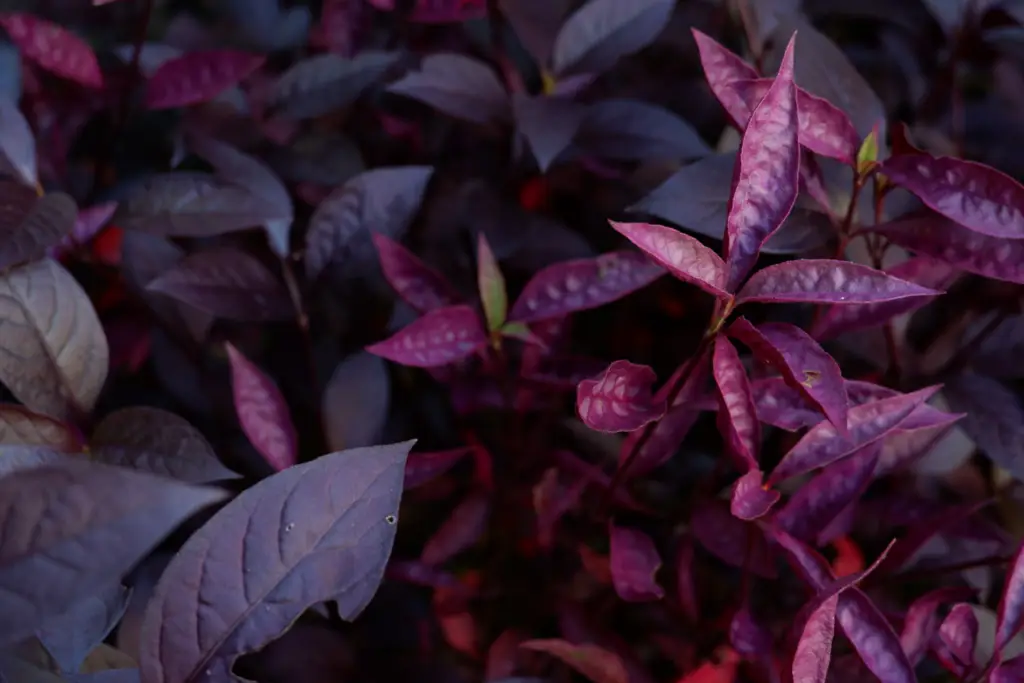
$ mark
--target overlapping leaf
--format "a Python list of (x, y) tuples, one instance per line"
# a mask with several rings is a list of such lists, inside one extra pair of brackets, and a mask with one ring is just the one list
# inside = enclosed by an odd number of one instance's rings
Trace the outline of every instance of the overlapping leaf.
[(449, 364), (473, 354), (487, 344), (488, 338), (476, 311), (465, 305), (457, 305), (433, 310), (387, 339), (367, 347), (369, 352), (400, 364), (417, 367), (436, 367)]
[(713, 93), (733, 120), (734, 124), (741, 129), (745, 128), (750, 114), (753, 110), (742, 92), (733, 88), (733, 84), (741, 81), (758, 79), (759, 75), (756, 69), (706, 34), (696, 29), (691, 29), (695, 41), (697, 45), (704, 75)]
[(917, 297), (936, 297), (940, 292), (891, 276), (863, 265), (842, 261), (811, 259), (802, 259), (766, 267), (754, 274), (744, 286), (737, 296), (737, 303), (758, 301), (765, 302), (822, 303), (841, 304), (864, 304), (884, 302)]
[(633, 431), (665, 415), (666, 405), (664, 397), (660, 401), (651, 396), (651, 387), (656, 379), (654, 371), (649, 366), (637, 365), (625, 360), (614, 361), (599, 377), (580, 382), (577, 391), (577, 412), (585, 424), (592, 429), (607, 432)]
[(738, 479), (734, 485), (731, 494), (731, 504), (730, 509), (733, 515), (740, 519), (747, 520), (753, 520), (764, 516), (776, 504), (782, 495), (777, 491), (769, 488), (763, 483), (763, 473), (758, 468), (752, 468)]
[(56, 75), (90, 88), (102, 88), (103, 78), (95, 53), (86, 42), (73, 33), (58, 25), (28, 13), (6, 12), (0, 15), (0, 23), (25, 58)]
[(226, 347), (231, 370), (231, 379), (235, 409), (242, 429), (252, 444), (276, 472), (285, 469), (297, 463), (298, 453), (297, 437), (287, 404), (273, 380), (264, 373), (229, 342)]
[(102, 587), (93, 595), (87, 596), (75, 603), (68, 612), (48, 622), (37, 633), (38, 638), (64, 674), (75, 674), (93, 649), (102, 642), (118, 623), (125, 611), (131, 591), (116, 581)]
[(29, 187), (35, 186), (38, 181), (35, 138), (28, 123), (15, 102), (5, 96), (0, 96), (0, 161), (4, 171), (18, 178)]
[[(967, 603), (957, 603), (950, 611), (938, 629), (938, 638), (954, 661), (966, 670), (973, 668), (975, 659), (974, 655), (975, 651), (979, 625), (973, 608)], [(999, 627), (997, 624), (997, 650), (1006, 644), (998, 640), (1003, 634), (999, 632)]]
[(418, 100), (452, 117), (475, 123), (486, 123), (492, 121), (508, 121), (510, 117), (509, 96), (498, 77), (488, 65), (468, 56), (454, 53), (433, 53), (424, 58), (418, 71), (411, 72), (387, 87), (388, 91)]
[(482, 537), (486, 530), (491, 511), (490, 495), (485, 491), (475, 491), (458, 504), (445, 521), (427, 541), (420, 556), (420, 561), (428, 565), (438, 565), (474, 546)]
[(662, 564), (660, 556), (654, 543), (648, 535), (638, 530), (612, 524), (609, 528), (610, 540), (610, 569), (613, 585), (619, 597), (628, 602), (642, 602), (662, 599), (665, 591), (656, 583), (656, 575)]
[(605, 99), (589, 106), (581, 122), (573, 144), (586, 152), (607, 159), (633, 161), (691, 159), (703, 157), (712, 151), (689, 123), (664, 108), (636, 100), (624, 99)]
[(585, 106), (570, 99), (543, 95), (534, 97), (521, 93), (516, 93), (512, 100), (512, 110), (517, 130), (527, 144), (541, 171), (547, 171), (559, 156), (568, 149), (578, 131), (586, 113)]
[(0, 403), (0, 445), (42, 446), (68, 452), (78, 452), (82, 445), (82, 438), (75, 428), (45, 415), (37, 414), (19, 405)]
[(726, 265), (718, 255), (694, 238), (669, 227), (644, 223), (620, 223), (611, 221), (612, 227), (627, 238), (678, 279), (691, 283), (720, 298), (729, 298), (731, 294), (726, 290), (728, 274)]
[(268, 104), (272, 111), (290, 119), (305, 119), (317, 117), (345, 107), (352, 103), (368, 88), (381, 78), (398, 59), (398, 54), (389, 52), (366, 51), (349, 58), (331, 53), (317, 55), (297, 62), (278, 78), (270, 95)]
[(390, 380), (385, 362), (381, 358), (365, 352), (358, 352), (346, 358), (336, 366), (323, 392), (320, 411), (327, 445), (332, 451), (374, 445), (381, 434), (388, 416), (391, 399)]
[(434, 309), (458, 303), (460, 297), (445, 277), (425, 263), (398, 242), (382, 234), (376, 233), (371, 236), (378, 252), (383, 273), (396, 294), (421, 314)]
[(539, 640), (530, 640), (520, 643), (521, 648), (546, 653), (560, 660), (594, 683), (627, 683), (630, 679), (624, 664), (617, 654), (594, 644), (575, 644), (559, 639), (543, 639)]
[(33, 191), (19, 184), (0, 181), (0, 195), (3, 201), (0, 218), (0, 270), (43, 257), (73, 231), (78, 207), (71, 197), (63, 193), (50, 193), (36, 199)]
[(943, 604), (969, 598), (973, 593), (972, 589), (960, 587), (946, 587), (934, 590), (915, 600), (907, 610), (900, 638), (901, 644), (911, 664), (916, 666), (926, 655), (934, 637), (938, 634), (942, 620), (939, 610)]
[(165, 109), (202, 103), (213, 99), (232, 86), (236, 85), (261, 67), (266, 59), (263, 55), (227, 49), (193, 51), (168, 60), (159, 66), (146, 82), (145, 105), (150, 109)]

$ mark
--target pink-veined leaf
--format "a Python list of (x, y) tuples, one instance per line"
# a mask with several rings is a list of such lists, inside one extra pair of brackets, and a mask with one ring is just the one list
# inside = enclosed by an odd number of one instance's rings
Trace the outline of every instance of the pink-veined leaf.
[(918, 297), (935, 297), (941, 292), (894, 277), (866, 266), (849, 262), (823, 259), (803, 259), (786, 262), (761, 269), (748, 280), (737, 296), (737, 305), (750, 302), (793, 303), (869, 304)]
[(731, 87), (735, 82), (760, 78), (757, 70), (738, 56), (707, 35), (696, 29), (691, 30), (698, 48), (704, 74), (713, 93), (726, 110), (737, 127), (742, 130), (745, 126), (752, 109), (741, 93)]
[(640, 531), (610, 524), (610, 568), (614, 588), (619, 597), (628, 602), (641, 602), (658, 600), (664, 597), (664, 590), (656, 583), (656, 575), (662, 564), (662, 560), (652, 539), (646, 534)]
[(527, 323), (564, 316), (574, 312), (595, 308), (619, 299), (647, 285), (666, 274), (665, 270), (642, 254), (634, 251), (616, 251), (591, 258), (570, 260), (549, 266), (536, 273), (525, 286), (509, 313), (509, 320)]
[(1024, 626), (1024, 544), (1020, 545), (1013, 560), (1009, 566), (1006, 581), (998, 607), (995, 643), (996, 651), (1001, 651)]
[(663, 416), (667, 410), (664, 398), (657, 402), (651, 394), (651, 387), (657, 376), (650, 367), (631, 363), (625, 360), (614, 361), (599, 377), (580, 382), (577, 391), (577, 412), (587, 426), (598, 431), (609, 432), (633, 431)]
[(276, 472), (296, 464), (298, 457), (298, 446), (297, 437), (287, 404), (273, 380), (267, 376), (231, 344), (227, 343), (226, 348), (231, 367), (232, 387), (236, 411), (243, 430), (252, 444)]
[(727, 266), (716, 253), (702, 244), (695, 238), (670, 227), (644, 223), (622, 223), (610, 221), (613, 228), (632, 242), (675, 277), (683, 281), (697, 286), (718, 298), (729, 298), (731, 294), (726, 290)]
[(464, 447), (450, 450), (427, 452), (414, 452), (409, 454), (406, 463), (404, 485), (406, 491), (423, 485), (444, 474), (466, 456), (472, 452), (472, 448)]
[(234, 50), (223, 50), (219, 49), (187, 53), (162, 63), (146, 83), (145, 106), (152, 110), (182, 107), (212, 100), (228, 88), (237, 84), (262, 66), (266, 58), (262, 55)]
[(369, 352), (400, 364), (415, 367), (434, 367), (446, 365), (471, 355), (487, 344), (488, 340), (476, 310), (466, 305), (457, 305), (432, 310), (391, 337), (365, 348)]
[(766, 323), (756, 327), (741, 316), (729, 327), (728, 333), (748, 346), (759, 359), (770, 364), (779, 370), (788, 384), (796, 389), (812, 404), (818, 407), (842, 435), (847, 432), (847, 412), (849, 403), (840, 368), (834, 359), (805, 332), (796, 326), (784, 323)]
[(763, 472), (759, 469), (753, 468), (740, 477), (734, 485), (731, 494), (731, 504), (730, 509), (733, 515), (740, 519), (748, 521), (763, 517), (777, 503), (781, 496), (778, 491), (768, 488), (763, 481)]
[[(413, 23), (430, 24), (438, 24), (459, 23), (485, 17), (487, 12), (486, 2), (482, 0), (416, 0), (407, 14), (403, 13), (403, 19)], [(368, 4), (381, 11), (391, 12), (396, 10), (396, 0), (367, 0)]]
[(933, 639), (939, 631), (942, 620), (939, 614), (939, 609), (943, 604), (969, 598), (974, 594), (973, 589), (962, 587), (944, 587), (932, 591), (915, 600), (908, 608), (900, 636), (901, 645), (911, 664), (916, 666), (926, 655)]
[(491, 509), (490, 495), (485, 491), (473, 492), (457, 506), (446, 520), (427, 541), (420, 557), (421, 561), (429, 565), (437, 565), (470, 548), (478, 542), (485, 532)]
[(714, 340), (713, 355), (713, 374), (720, 401), (720, 408), (718, 412), (718, 427), (726, 443), (729, 452), (737, 459), (744, 470), (758, 467), (757, 456), (760, 446), (760, 424), (757, 419), (756, 410), (750, 390), (749, 380), (736, 349), (723, 335)]
[(798, 121), (793, 68), (793, 39), (791, 38), (778, 73), (767, 93), (752, 114), (741, 141), (728, 213), (724, 250), (729, 267), (728, 290), (734, 291), (753, 267), (763, 243), (776, 232), (793, 208), (799, 191), (800, 149), (798, 142)]
[(881, 164), (879, 171), (893, 182), (915, 194), (929, 207), (971, 231), (989, 236), (1016, 239), (1024, 238), (1024, 186), (1009, 176), (989, 166), (977, 162), (949, 157), (935, 157), (925, 154), (894, 155)]
[(0, 17), (0, 23), (25, 58), (45, 70), (89, 88), (102, 88), (104, 82), (100, 67), (92, 48), (81, 38), (61, 26), (28, 13), (2, 13)]
[(559, 639), (542, 639), (540, 640), (529, 640), (520, 644), (521, 648), (546, 653), (558, 659), (594, 683), (629, 683), (630, 679), (624, 664), (619, 656), (608, 650), (593, 644), (575, 644)]
[(768, 481), (770, 485), (790, 477), (810, 471), (841, 459), (880, 439), (895, 428), (915, 409), (938, 391), (939, 386), (932, 386), (911, 393), (885, 398), (851, 408), (848, 413), (848, 434), (844, 436), (838, 433), (832, 424), (824, 421), (811, 428), (783, 458), (772, 472)]

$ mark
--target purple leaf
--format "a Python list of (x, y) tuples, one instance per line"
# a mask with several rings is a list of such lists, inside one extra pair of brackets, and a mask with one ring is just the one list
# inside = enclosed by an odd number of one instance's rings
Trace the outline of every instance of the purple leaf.
[(570, 5), (569, 0), (526, 0), (500, 0), (499, 5), (504, 16), (509, 23), (520, 42), (537, 64), (547, 64), (564, 16)]
[(644, 223), (622, 223), (609, 221), (613, 228), (632, 242), (675, 277), (681, 280), (695, 285), (719, 298), (731, 298), (726, 288), (727, 274), (727, 267), (720, 257), (693, 237), (669, 227)]
[(143, 679), (149, 683), (178, 683), (201, 680), (230, 680), (232, 666), (238, 656), (259, 650), (280, 635), (310, 606), (333, 599), (342, 618), (350, 621), (359, 615), (374, 595), (381, 580), (394, 541), (405, 460), (413, 441), (402, 443), (330, 454), (275, 474), (242, 493), (193, 534), (167, 566), (147, 607), (141, 633), (140, 658)]
[(926, 655), (933, 639), (939, 631), (941, 621), (938, 611), (943, 604), (971, 597), (974, 591), (964, 587), (947, 587), (934, 590), (915, 600), (908, 608), (900, 637), (901, 645), (911, 664), (916, 666)]
[(749, 279), (737, 296), (737, 305), (750, 302), (860, 304), (876, 303), (916, 297), (935, 297), (941, 292), (899, 279), (865, 266), (845, 261), (810, 259), (803, 259), (769, 266), (760, 270)]
[(446, 365), (473, 354), (489, 342), (475, 309), (465, 305), (457, 305), (433, 310), (382, 342), (366, 347), (366, 351), (403, 365), (418, 367), (434, 367)]
[(656, 583), (656, 575), (663, 563), (651, 537), (640, 531), (610, 524), (610, 568), (613, 585), (619, 597), (628, 602), (642, 602), (659, 600), (665, 596), (664, 590)]
[(590, 105), (587, 109), (573, 144), (587, 153), (606, 159), (629, 161), (671, 160), (700, 158), (709, 154), (711, 150), (691, 125), (667, 109), (636, 100), (624, 99), (605, 99)]
[(797, 645), (792, 667), (793, 680), (803, 683), (825, 683), (831, 658), (832, 643), (834, 637), (836, 613), (840, 596), (836, 593), (824, 601), (813, 611), (805, 623)]
[[(695, 506), (690, 520), (691, 530), (698, 542), (710, 553), (726, 564), (738, 568), (749, 567), (750, 571), (756, 575), (765, 578), (775, 578), (777, 574), (775, 561), (762, 531), (752, 523), (741, 520), (732, 514), (726, 501), (716, 500), (699, 503)], [(748, 542), (753, 535), (753, 548)]]
[(736, 349), (723, 335), (714, 339), (713, 356), (713, 373), (720, 401), (720, 408), (718, 412), (718, 427), (731, 454), (739, 460), (743, 469), (758, 468), (757, 455), (760, 448), (760, 424), (757, 419), (756, 411), (750, 389), (749, 381)]
[(744, 97), (742, 92), (732, 88), (733, 84), (740, 81), (758, 79), (759, 75), (756, 69), (738, 56), (707, 35), (696, 29), (691, 29), (698, 48), (704, 75), (713, 93), (729, 114), (737, 128), (744, 129), (753, 109)]
[(823, 418), (820, 411), (810, 406), (802, 394), (792, 387), (780, 376), (754, 380), (750, 385), (759, 421), (787, 431), (795, 431), (818, 424)]
[(729, 267), (729, 290), (734, 291), (753, 267), (761, 247), (770, 236), (777, 231), (793, 208), (799, 191), (800, 150), (798, 143), (798, 124), (795, 88), (793, 81), (793, 39), (791, 39), (782, 66), (772, 85), (751, 116), (742, 138), (729, 206), (724, 251)]
[(217, 317), (241, 321), (270, 321), (286, 319), (294, 315), (294, 308), (287, 292), (276, 275), (252, 255), (232, 247), (220, 247), (188, 255), (148, 284), (147, 290), (164, 294)]
[(547, 267), (536, 273), (525, 286), (511, 310), (509, 320), (528, 323), (560, 317), (576, 312), (595, 308), (619, 299), (649, 284), (665, 274), (665, 270), (638, 252), (630, 251), (616, 251), (591, 258), (570, 260)]
[(489, 333), (498, 332), (506, 322), (508, 306), (508, 301), (505, 280), (495, 256), (483, 232), (479, 232), (477, 243), (477, 287)]
[(999, 604), (995, 642), (996, 651), (1000, 652), (1024, 626), (1024, 543), (1018, 549), (1013, 560), (1009, 566), (1007, 573), (1006, 581)]
[(230, 365), (232, 390), (235, 409), (242, 429), (251, 443), (275, 471), (280, 471), (294, 465), (298, 459), (298, 441), (287, 404), (273, 380), (266, 375), (231, 344), (227, 342), (226, 349)]
[(398, 54), (392, 52), (366, 51), (349, 58), (330, 53), (316, 55), (296, 62), (278, 78), (269, 96), (268, 104), (272, 113), (296, 120), (315, 118), (349, 106), (367, 89), (381, 78), (398, 59)]
[(0, 403), (0, 445), (42, 446), (64, 452), (73, 453), (82, 450), (82, 436), (72, 425), (63, 423), (48, 416), (35, 413), (22, 406), (8, 403)]
[(637, 0), (628, 4), (615, 0), (590, 0), (568, 17), (557, 36), (552, 51), (551, 63), (553, 74), (559, 78), (578, 74), (603, 72), (612, 67), (620, 58), (641, 50), (653, 41), (667, 24), (675, 3), (671, 0)]
[(3, 203), (0, 216), (0, 270), (46, 256), (48, 252), (72, 232), (77, 214), (77, 208), (73, 199), (64, 193), (50, 193), (37, 198), (34, 191), (17, 183), (0, 181), (0, 195)]
[(232, 50), (220, 49), (187, 53), (164, 62), (146, 82), (145, 106), (151, 110), (181, 107), (206, 102), (215, 98), (224, 91), (242, 81), (262, 66), (267, 59), (262, 55)]
[(420, 557), (420, 561), (428, 565), (439, 565), (462, 552), (471, 548), (481, 539), (486, 530), (491, 511), (490, 495), (484, 491), (477, 491), (469, 495), (456, 507), (445, 521), (427, 541)]
[(102, 643), (121, 619), (127, 607), (130, 590), (125, 588), (118, 581), (102, 587), (95, 593), (79, 600), (64, 614), (48, 622), (35, 634), (64, 674), (77, 672), (93, 648)]
[(767, 488), (763, 482), (763, 474), (759, 469), (753, 468), (739, 478), (732, 489), (731, 498), (731, 511), (733, 515), (740, 519), (748, 521), (763, 517), (777, 503), (781, 496), (778, 491)]
[(938, 391), (939, 386), (933, 386), (907, 394), (903, 394), (852, 407), (848, 414), (848, 436), (840, 435), (832, 424), (824, 421), (811, 428), (783, 457), (769, 477), (768, 484), (773, 484), (793, 476), (810, 471), (841, 459), (880, 439), (895, 428), (915, 409)]
[(988, 679), (988, 683), (1017, 683), (1024, 679), (1024, 655), (1019, 655), (1003, 662), (993, 670)]
[[(414, 23), (433, 24), (459, 23), (481, 18), (486, 14), (484, 3), (480, 0), (417, 0), (410, 4), (410, 9), (407, 16), (407, 20)], [(367, 0), (368, 4), (382, 11), (396, 11), (396, 0)]]
[(966, 414), (959, 425), (985, 456), (1020, 479), (1024, 474), (1024, 411), (1017, 393), (995, 379), (975, 373), (963, 373), (948, 380), (943, 393), (951, 409)]
[(6, 96), (0, 96), (0, 170), (19, 178), (26, 186), (33, 187), (38, 183), (37, 158), (35, 137), (30, 126), (15, 102)]
[(921, 550), (930, 540), (965, 522), (978, 523), (971, 519), (979, 510), (986, 506), (987, 502), (957, 505), (915, 521), (901, 537), (887, 558), (884, 569), (885, 573), (895, 573)]
[(1024, 187), (1011, 177), (984, 164), (950, 157), (934, 157), (924, 154), (907, 154), (890, 157), (880, 165), (879, 171), (893, 182), (915, 194), (930, 208), (971, 231), (993, 237), (1016, 239), (1024, 238)]
[(24, 57), (46, 71), (89, 88), (102, 88), (104, 83), (101, 70), (92, 48), (81, 38), (59, 25), (27, 13), (7, 12), (0, 14), (0, 24)]
[(71, 234), (66, 236), (59, 244), (49, 250), (49, 256), (54, 257), (71, 250), (77, 245), (84, 245), (89, 243), (109, 222), (118, 208), (118, 202), (104, 202), (78, 211)]
[(747, 604), (743, 604), (730, 621), (729, 634), (729, 641), (733, 648), (739, 653), (746, 656), (755, 658), (770, 655), (773, 647), (773, 639), (772, 634), (756, 621)]
[(380, 357), (361, 351), (349, 355), (335, 367), (321, 397), (320, 413), (327, 447), (332, 451), (377, 444), (390, 413), (391, 399), (391, 384), (386, 362)]
[(467, 447), (442, 451), (410, 453), (405, 466), (404, 487), (407, 490), (421, 486), (439, 477), (445, 473), (466, 456), (472, 453), (472, 449)]
[(665, 399), (655, 400), (651, 395), (651, 387), (657, 376), (649, 366), (637, 365), (625, 360), (614, 361), (598, 378), (581, 381), (577, 390), (577, 411), (583, 422), (592, 429), (604, 432), (630, 432), (660, 418), (667, 412)]
[(490, 66), (476, 59), (456, 53), (434, 53), (424, 57), (418, 71), (407, 73), (404, 77), (388, 86), (388, 91), (420, 101), (452, 117), (474, 123), (483, 124), (493, 121), (504, 122), (511, 119), (509, 94)]
[(729, 327), (728, 333), (748, 346), (760, 360), (777, 368), (782, 374), (787, 383), (801, 393), (807, 401), (817, 406), (842, 435), (847, 433), (848, 398), (839, 366), (834, 359), (800, 328), (784, 323), (766, 323), (756, 328), (741, 316)]
[(522, 93), (515, 93), (512, 102), (513, 114), (517, 130), (529, 147), (541, 172), (545, 172), (560, 155), (569, 148), (581, 124), (586, 111), (585, 106), (568, 99), (546, 96), (533, 97)]
[[(975, 647), (978, 635), (978, 623), (976, 615), (971, 605), (964, 603), (957, 603), (950, 611), (938, 629), (938, 637), (954, 660), (966, 669), (973, 667)], [(997, 630), (997, 650), (1006, 644), (998, 640), (1001, 635)]]
[(84, 596), (93, 594), (109, 584), (113, 577), (122, 577), (173, 530), (199, 510), (225, 498), (221, 490), (194, 486), (125, 469), (78, 460), (70, 460), (18, 471), (0, 477), (0, 517), (6, 520), (0, 545), (0, 643), (10, 645), (45, 627), (48, 621), (68, 612)]

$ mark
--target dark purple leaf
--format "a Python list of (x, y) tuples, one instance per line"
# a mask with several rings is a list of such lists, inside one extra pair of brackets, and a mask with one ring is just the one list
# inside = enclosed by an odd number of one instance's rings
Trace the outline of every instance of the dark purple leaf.
[[(415, 23), (432, 24), (458, 23), (480, 18), (485, 15), (485, 6), (481, 0), (416, 0), (410, 4), (411, 8), (407, 15), (408, 21)], [(396, 11), (396, 0), (367, 0), (368, 4), (382, 11)]]
[(724, 250), (729, 268), (728, 290), (734, 291), (754, 266), (761, 247), (766, 240), (779, 229), (795, 204), (799, 188), (800, 151), (798, 143), (798, 121), (793, 70), (793, 43), (791, 39), (781, 68), (772, 85), (751, 116), (742, 138), (729, 206)]
[(231, 344), (227, 342), (226, 347), (231, 373), (231, 381), (235, 411), (243, 431), (251, 443), (275, 471), (280, 471), (294, 465), (298, 458), (298, 440), (287, 404), (273, 380), (266, 375)]
[(474, 123), (483, 124), (493, 121), (505, 122), (511, 119), (509, 94), (490, 66), (476, 59), (456, 53), (435, 53), (425, 56), (418, 71), (409, 72), (404, 77), (388, 86), (388, 91), (420, 101), (452, 117)]
[(369, 352), (400, 364), (417, 367), (435, 367), (449, 364), (473, 354), (489, 342), (477, 312), (467, 305), (457, 305), (433, 310), (389, 338), (366, 348)]
[(665, 399), (657, 400), (651, 396), (651, 387), (656, 380), (656, 375), (650, 367), (631, 363), (623, 359), (612, 363), (600, 376), (580, 382), (577, 392), (577, 412), (584, 423), (592, 429), (604, 432), (630, 432), (662, 417), (667, 409)]
[(736, 458), (743, 469), (758, 468), (757, 457), (760, 447), (760, 425), (758, 421), (747, 375), (736, 349), (725, 336), (719, 336), (714, 340), (713, 360), (713, 374), (719, 397), (718, 427), (732, 456)]
[(499, 5), (503, 14), (513, 29), (519, 41), (538, 65), (544, 65), (549, 62), (551, 53), (564, 16), (572, 3), (568, 0), (500, 0)]
[(576, 312), (595, 308), (619, 299), (649, 284), (665, 274), (665, 270), (636, 251), (616, 251), (591, 258), (570, 260), (550, 266), (536, 273), (526, 285), (510, 311), (509, 320), (528, 323), (560, 317)]
[(637, 100), (621, 99), (606, 99), (588, 106), (573, 144), (587, 153), (606, 159), (630, 161), (669, 160), (701, 158), (712, 151), (690, 124), (666, 109)]
[(8, 403), (0, 403), (0, 445), (40, 446), (71, 453), (80, 451), (82, 447), (82, 436), (73, 425), (63, 423), (48, 416), (35, 413), (22, 406)]
[(308, 607), (333, 599), (342, 618), (351, 621), (368, 605), (382, 578), (395, 535), (405, 459), (413, 443), (409, 442), (333, 453), (277, 473), (242, 493), (193, 534), (168, 565), (147, 608), (141, 635), (140, 667), (146, 683), (229, 680), (236, 657), (257, 651), (284, 632)]
[[(699, 543), (710, 553), (723, 562), (733, 567), (742, 569), (749, 566), (749, 570), (756, 575), (765, 578), (776, 578), (777, 572), (775, 561), (762, 531), (752, 523), (741, 520), (733, 515), (726, 501), (715, 500), (700, 503), (694, 508), (690, 521), (692, 533)], [(750, 542), (753, 537), (752, 548)]]
[(974, 373), (964, 373), (947, 380), (943, 393), (951, 409), (965, 414), (959, 425), (975, 443), (985, 456), (1020, 479), (1024, 476), (1024, 409), (1016, 393), (994, 378)]
[(1012, 562), (1008, 567), (1006, 581), (999, 604), (995, 643), (996, 651), (1000, 652), (1024, 626), (1024, 543), (1018, 549)]
[(522, 136), (536, 161), (540, 171), (545, 172), (560, 155), (568, 149), (578, 131), (586, 112), (585, 106), (569, 99), (541, 95), (535, 97), (516, 92), (512, 100), (513, 115), (518, 133)]
[(72, 232), (78, 210), (73, 199), (64, 193), (50, 193), (36, 199), (33, 191), (19, 184), (11, 182), (0, 182), (0, 193), (3, 203), (0, 209), (5, 215), (9, 210), (11, 215), (0, 216), (0, 270), (46, 256), (48, 252)]
[(935, 297), (941, 292), (899, 279), (865, 266), (845, 261), (810, 259), (802, 259), (766, 267), (754, 274), (737, 295), (737, 305), (748, 302), (860, 304), (876, 303), (916, 297)]
[(731, 513), (738, 518), (749, 521), (763, 517), (779, 500), (781, 495), (778, 491), (770, 489), (763, 483), (763, 474), (759, 469), (753, 468), (737, 480), (733, 487), (731, 494)]
[(629, 602), (642, 602), (659, 600), (665, 596), (664, 590), (656, 583), (656, 575), (663, 563), (651, 538), (641, 531), (610, 524), (610, 570), (615, 591), (622, 600)]
[(695, 285), (720, 298), (729, 298), (731, 294), (726, 290), (727, 267), (720, 257), (696, 239), (677, 230), (665, 226), (643, 223), (621, 223), (610, 221), (612, 227), (632, 242), (678, 279)]
[[(968, 669), (973, 666), (975, 647), (978, 635), (978, 621), (972, 606), (965, 603), (957, 603), (951, 610), (938, 629), (938, 637), (949, 653), (959, 664)], [(1002, 634), (997, 631), (997, 650), (1006, 642), (1000, 643), (998, 639)]]
[(357, 352), (347, 357), (335, 367), (321, 397), (321, 419), (328, 448), (334, 451), (377, 444), (390, 413), (391, 397), (390, 379), (385, 361), (379, 357), (365, 352)]
[(756, 621), (745, 603), (734, 615), (730, 622), (729, 635), (730, 644), (738, 653), (748, 657), (759, 657), (771, 654), (773, 643), (772, 634)]
[(219, 49), (187, 53), (164, 62), (150, 77), (146, 83), (145, 106), (150, 109), (163, 109), (181, 107), (206, 102), (215, 98), (226, 90), (242, 81), (262, 66), (266, 60), (265, 56), (236, 50)]
[(473, 452), (471, 448), (459, 448), (442, 451), (415, 453), (409, 453), (405, 468), (404, 488), (407, 490), (421, 486), (444, 474), (466, 456)]
[(19, 178), (21, 182), (30, 187), (36, 186), (38, 180), (35, 137), (28, 123), (15, 102), (5, 96), (0, 96), (0, 170)]
[(330, 53), (317, 55), (296, 62), (278, 78), (270, 95), (268, 103), (272, 111), (290, 119), (304, 119), (315, 118), (350, 105), (367, 89), (382, 77), (398, 58), (398, 54), (390, 52), (366, 51), (349, 58)]
[(1019, 655), (1003, 662), (993, 670), (988, 679), (988, 683), (1017, 683), (1024, 679), (1024, 655)]
[(102, 88), (104, 83), (101, 70), (92, 48), (81, 38), (59, 25), (27, 13), (7, 12), (0, 14), (0, 24), (24, 57), (46, 71), (89, 88)]
[(427, 541), (420, 557), (420, 561), (428, 565), (438, 565), (443, 563), (462, 552), (471, 548), (481, 539), (486, 530), (491, 511), (490, 495), (484, 491), (477, 491), (469, 495), (456, 507), (445, 521)]
[(357, 37), (358, 23), (363, 14), (364, 4), (359, 0), (324, 0), (321, 7), (320, 22), (316, 31), (316, 37), (320, 46), (329, 52), (348, 57), (352, 55)]
[(974, 590), (962, 587), (948, 587), (934, 590), (915, 600), (908, 608), (900, 637), (901, 645), (911, 664), (916, 666), (926, 655), (932, 640), (939, 631), (941, 620), (938, 609), (944, 604), (971, 597)]
[(738, 56), (707, 35), (696, 29), (691, 30), (698, 48), (701, 62), (705, 77), (713, 93), (726, 110), (737, 127), (742, 130), (746, 124), (753, 109), (740, 91), (732, 88), (733, 84), (740, 81), (758, 79), (759, 75), (756, 69)]
[(85, 597), (78, 601), (64, 614), (48, 622), (35, 634), (64, 674), (77, 672), (89, 653), (106, 638), (120, 620), (127, 607), (130, 590), (125, 588), (118, 581), (102, 587), (94, 594)]
[(976, 524), (977, 520), (972, 518), (981, 509), (986, 506), (987, 502), (956, 505), (936, 513), (926, 514), (921, 518), (914, 519), (909, 525), (908, 530), (903, 534), (886, 560), (884, 572), (893, 573), (905, 565), (932, 539), (947, 532), (957, 526), (968, 522)]
[(277, 276), (253, 256), (234, 247), (219, 247), (189, 255), (150, 282), (146, 289), (164, 294), (217, 317), (242, 321), (269, 321), (286, 319), (294, 315), (293, 305), (286, 290)]

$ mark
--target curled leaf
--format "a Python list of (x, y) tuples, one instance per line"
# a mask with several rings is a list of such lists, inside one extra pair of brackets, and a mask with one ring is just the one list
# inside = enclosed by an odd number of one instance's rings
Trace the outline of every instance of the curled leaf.
[(654, 372), (649, 366), (637, 365), (625, 360), (619, 360), (611, 364), (598, 378), (581, 381), (577, 390), (577, 410), (580, 417), (587, 426), (598, 431), (609, 432), (633, 431), (663, 416), (666, 409), (665, 399), (658, 401), (651, 395), (651, 386), (657, 378)]
[(748, 521), (763, 517), (777, 503), (781, 496), (780, 492), (768, 488), (763, 482), (763, 474), (759, 469), (753, 468), (740, 477), (734, 485), (731, 494), (731, 511), (733, 515), (740, 519)]
[(473, 354), (489, 342), (475, 309), (465, 305), (457, 305), (433, 310), (387, 339), (365, 348), (369, 352), (400, 364), (417, 367), (435, 367), (449, 364)]

